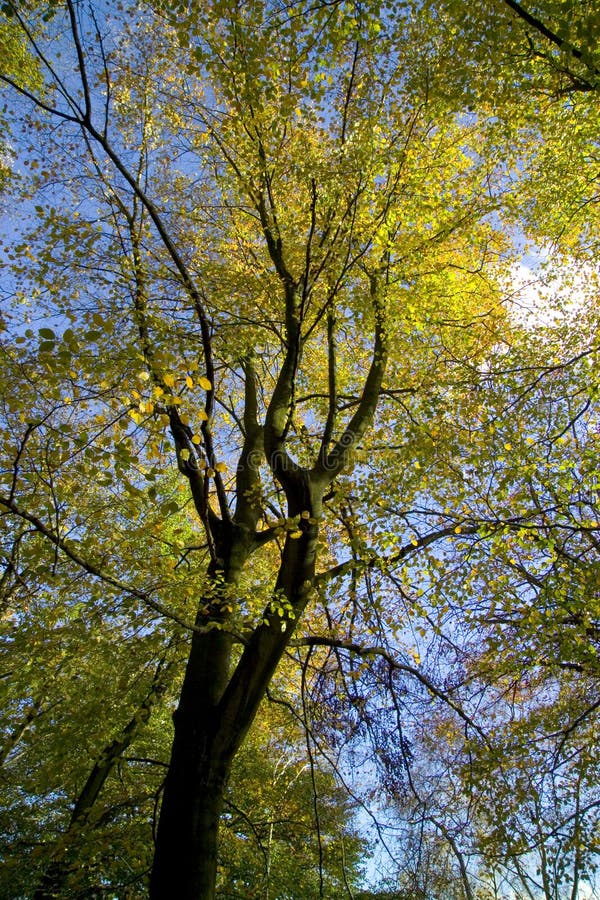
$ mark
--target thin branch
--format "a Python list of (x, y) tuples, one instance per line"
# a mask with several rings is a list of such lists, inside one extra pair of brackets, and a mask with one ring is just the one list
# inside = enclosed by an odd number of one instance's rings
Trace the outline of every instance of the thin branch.
[(319, 808), (319, 798), (315, 774), (315, 762), (311, 740), (312, 730), (309, 726), (309, 718), (306, 698), (307, 694), (307, 683), (306, 676), (312, 652), (311, 646), (301, 666), (301, 691), (302, 713), (306, 748), (309, 761), (310, 774), (311, 778), (313, 812), (318, 849), (319, 869), (319, 898), (322, 900), (324, 883), (323, 872), (323, 843), (321, 823)]
[(321, 465), (325, 462), (335, 426), (337, 411), (337, 368), (335, 330), (335, 309), (331, 304), (328, 310), (327, 329), (328, 353), (328, 411), (318, 456)]
[(384, 309), (379, 293), (378, 278), (373, 274), (370, 278), (370, 293), (375, 313), (375, 338), (371, 363), (358, 407), (340, 438), (330, 453), (323, 459), (318, 459), (313, 472), (317, 480), (324, 480), (329, 484), (347, 465), (350, 457), (373, 419), (379, 397), (388, 357), (388, 345)]
[(437, 541), (449, 537), (456, 539), (469, 535), (477, 534), (483, 527), (490, 527), (490, 523), (471, 524), (459, 525), (453, 524), (415, 539), (402, 547), (393, 555), (382, 558), (374, 556), (359, 561), (351, 560), (337, 565), (315, 576), (314, 587), (318, 589), (334, 578), (341, 577), (357, 569), (382, 568), (388, 568), (419, 550), (424, 548)]
[(67, 7), (73, 40), (77, 56), (79, 73), (83, 90), (85, 107), (84, 114), (84, 119), (90, 122), (92, 110), (91, 98), (83, 49), (79, 33), (75, 10), (72, 0), (67, 0)]
[(247, 528), (249, 533), (254, 534), (259, 519), (262, 514), (262, 504), (260, 470), (260, 463), (263, 457), (263, 433), (258, 421), (258, 406), (256, 376), (253, 359), (251, 355), (243, 360), (242, 365), (245, 377), (243, 423), (244, 442), (237, 466), (236, 479), (236, 500), (235, 521)]

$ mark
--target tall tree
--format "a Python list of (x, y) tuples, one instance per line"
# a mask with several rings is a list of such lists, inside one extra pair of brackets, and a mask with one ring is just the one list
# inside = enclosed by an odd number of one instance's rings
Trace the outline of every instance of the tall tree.
[[(0, 497), (6, 530), (3, 582), (10, 621), (19, 624), (28, 588), (40, 602), (40, 630), (81, 618), (72, 587), (80, 589), (91, 629), (95, 617), (119, 630), (125, 643), (142, 633), (155, 671), (173, 636), (185, 634), (190, 647), (174, 720), (174, 739), (163, 793), (150, 891), (152, 897), (208, 898), (215, 895), (218, 831), (229, 774), (289, 642), (330, 645), (326, 652), (374, 657), (441, 693), (419, 668), (420, 648), (406, 642), (405, 604), (422, 617), (446, 559), (521, 532), (528, 518), (542, 531), (543, 510), (504, 509), (506, 458), (485, 440), (480, 395), (512, 335), (498, 282), (510, 265), (510, 240), (500, 227), (501, 214), (512, 223), (531, 213), (532, 187), (513, 197), (525, 161), (544, 162), (531, 138), (540, 124), (528, 105), (515, 124), (528, 138), (516, 146), (496, 140), (502, 129), (466, 108), (472, 100), (487, 113), (491, 91), (471, 77), (471, 63), (481, 72), (480, 52), (456, 65), (447, 42), (474, 32), (444, 32), (433, 13), (456, 15), (462, 4), (361, 8), (352, 3), (280, 5), (259, 0), (237, 4), (134, 4), (115, 9), (68, 0), (39, 9), (35, 4), (4, 3), (7, 25), (36, 60), (44, 83), (30, 81), (13, 65), (0, 75), (12, 105), (21, 179), (21, 220), (6, 248), (7, 333), (2, 342), (3, 444), (7, 460)], [(513, 60), (512, 10), (482, 20), (510, 37), (510, 54), (496, 41), (494, 65)], [(491, 507), (468, 467), (475, 464), (504, 484)], [(351, 663), (344, 685), (361, 685), (361, 670)], [(131, 716), (122, 716), (111, 733), (123, 735)], [(440, 621), (447, 612), (441, 590), (435, 603)], [(293, 634), (304, 617), (309, 635)], [(32, 702), (45, 704), (45, 689)]]
[[(343, 4), (289, 13), (259, 2), (234, 8), (178, 9), (176, 31), (146, 8), (111, 14), (68, 3), (45, 14), (8, 4), (47, 76), (43, 90), (33, 92), (11, 72), (2, 79), (16, 93), (45, 155), (43, 169), (35, 153), (24, 162), (34, 174), (25, 189), (35, 192), (34, 221), (13, 253), (13, 272), (40, 328), (17, 332), (18, 347), (6, 345), (7, 443), (13, 459), (1, 500), (8, 525), (22, 521), (55, 546), (55, 569), (78, 567), (105, 586), (177, 623), (189, 622), (190, 652), (177, 710), (173, 748), (163, 794), (150, 896), (212, 897), (215, 889), (218, 823), (228, 774), (286, 646), (311, 597), (322, 526), (353, 453), (365, 451), (387, 369), (389, 394), (409, 389), (445, 347), (418, 346), (418, 321), (443, 303), (467, 330), (448, 327), (453, 353), (471, 353), (493, 340), (496, 302), (482, 275), (495, 239), (486, 215), (493, 203), (480, 186), (494, 177), (493, 167), (464, 150), (477, 130), (428, 102), (426, 79), (411, 85), (401, 62), (411, 43), (400, 49), (377, 20)], [(206, 577), (187, 581), (178, 599), (153, 567), (155, 547), (139, 560), (140, 527), (127, 524), (160, 499), (162, 469), (169, 459), (165, 426), (195, 514), (204, 529)], [(81, 521), (78, 480), (104, 483), (122, 509), (124, 539), (97, 535), (97, 519)], [(240, 596), (242, 571), (267, 551), (269, 576), (251, 597)], [(13, 380), (19, 374), (34, 393), (26, 415)], [(460, 282), (482, 290), (465, 304), (455, 296)], [(195, 593), (198, 612), (190, 617), (186, 598)], [(158, 485), (142, 490), (144, 476)]]

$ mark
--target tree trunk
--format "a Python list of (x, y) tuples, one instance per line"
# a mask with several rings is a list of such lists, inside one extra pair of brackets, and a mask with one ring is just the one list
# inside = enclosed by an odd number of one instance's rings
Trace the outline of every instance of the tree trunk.
[(155, 900), (211, 900), (215, 895), (218, 824), (223, 801), (223, 793), (230, 761), (218, 758), (214, 746), (217, 723), (216, 708), (227, 674), (231, 641), (230, 635), (216, 631), (203, 635), (194, 635), (178, 708), (174, 715), (175, 730), (170, 763), (164, 789), (149, 896)]
[[(179, 729), (178, 737), (174, 743), (158, 830), (156, 851), (150, 887), (150, 897), (154, 900), (165, 900), (176, 897), (180, 900), (213, 900), (216, 891), (218, 831), (228, 768), (226, 760), (215, 759), (210, 746), (205, 746), (200, 752), (182, 733), (183, 729)], [(192, 769), (195, 775), (194, 781), (188, 776)]]
[[(301, 522), (302, 537), (286, 539), (274, 597), (286, 596), (294, 611), (295, 619), (283, 623), (277, 611), (268, 607), (263, 614), (264, 622), (254, 630), (233, 672), (229, 672), (232, 638), (223, 629), (194, 635), (178, 708), (174, 716), (175, 734), (161, 809), (150, 889), (150, 900), (213, 900), (216, 891), (219, 819), (231, 763), (251, 724), (273, 674), (308, 600), (314, 575), (317, 528), (313, 520)], [(312, 513), (312, 504), (306, 491), (301, 491), (301, 501), (290, 505), (291, 516), (306, 510)]]

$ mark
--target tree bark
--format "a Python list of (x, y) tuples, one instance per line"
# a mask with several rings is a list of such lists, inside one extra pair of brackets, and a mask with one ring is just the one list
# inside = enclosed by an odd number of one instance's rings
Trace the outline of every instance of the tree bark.
[[(296, 489), (289, 505), (290, 516), (305, 510), (311, 512), (312, 524), (303, 519), (301, 537), (286, 539), (274, 597), (286, 597), (294, 611), (295, 619), (285, 620), (270, 605), (263, 613), (264, 622), (254, 630), (235, 668), (229, 674), (232, 638), (223, 629), (194, 635), (178, 708), (174, 716), (175, 734), (160, 816), (150, 890), (150, 900), (214, 900), (217, 880), (218, 827), (225, 789), (232, 761), (254, 719), (272, 676), (284, 652), (296, 624), (307, 603), (314, 578), (317, 528), (314, 522), (309, 473), (297, 477)], [(229, 552), (239, 563), (239, 548)]]
[[(246, 560), (257, 546), (255, 530), (257, 512), (249, 498), (248, 476), (256, 487), (259, 483), (258, 469), (250, 465), (250, 449), (262, 444), (269, 467), (285, 490), (289, 517), (297, 521), (296, 537), (287, 536), (272, 600), (249, 639), (233, 672), (229, 674), (232, 638), (227, 634), (225, 618), (218, 620), (218, 599), (211, 604), (217, 616), (211, 620), (224, 629), (194, 634), (179, 705), (174, 717), (175, 735), (161, 811), (150, 888), (150, 900), (213, 900), (216, 891), (219, 818), (230, 765), (253, 721), (271, 679), (310, 598), (314, 582), (318, 528), (324, 491), (348, 462), (349, 457), (373, 419), (387, 359), (384, 310), (378, 295), (377, 278), (371, 277), (371, 297), (376, 315), (375, 343), (372, 360), (359, 405), (343, 433), (330, 452), (325, 439), (315, 466), (309, 470), (297, 465), (286, 452), (286, 431), (293, 402), (293, 384), (302, 349), (298, 309), (298, 292), (266, 230), (267, 240), (285, 285), (288, 341), (286, 355), (268, 408), (263, 429), (257, 426), (255, 389), (251, 360), (246, 363), (246, 439), (237, 478), (237, 508), (233, 523), (222, 523), (220, 546), (215, 558), (223, 561), (222, 583), (236, 584)], [(284, 598), (293, 618), (284, 618), (276, 606)], [(218, 598), (217, 579), (214, 598)]]
[(215, 738), (218, 727), (217, 704), (228, 669), (231, 638), (220, 630), (203, 635), (194, 635), (178, 707), (174, 715), (175, 730), (170, 763), (164, 789), (149, 896), (155, 900), (165, 900), (176, 897), (180, 900), (210, 900), (215, 896), (217, 857), (218, 826), (223, 800), (223, 795), (230, 762), (215, 751)]

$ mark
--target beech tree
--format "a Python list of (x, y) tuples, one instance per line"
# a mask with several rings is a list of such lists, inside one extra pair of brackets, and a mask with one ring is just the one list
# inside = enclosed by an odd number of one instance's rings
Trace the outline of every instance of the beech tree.
[[(411, 677), (435, 698), (445, 695), (421, 665), (422, 649), (409, 633), (413, 615), (440, 628), (456, 594), (444, 595), (444, 566), (456, 571), (481, 549), (493, 570), (497, 546), (528, 528), (543, 535), (550, 503), (510, 492), (524, 470), (507, 462), (523, 420), (485, 393), (499, 370), (507, 372), (516, 329), (504, 301), (517, 249), (508, 226), (526, 229), (543, 206), (537, 237), (543, 242), (560, 218), (550, 201), (556, 177), (534, 190), (534, 179), (556, 167), (550, 156), (565, 108), (541, 119), (532, 104), (511, 102), (515, 130), (488, 115), (492, 99), (503, 114), (508, 107), (506, 81), (495, 95), (484, 77), (481, 49), (492, 48), (493, 71), (505, 73), (527, 46), (521, 78), (586, 97), (596, 67), (587, 44), (554, 69), (536, 42), (549, 40), (562, 62), (567, 36), (554, 40), (511, 3), (487, 4), (449, 33), (443, 16), (459, 22), (465, 4), (273, 4), (265, 2), (108, 6), (67, 1), (40, 8), (34, 3), (4, 3), (1, 38), (11, 46), (2, 73), (14, 151), (6, 221), (2, 401), (3, 599), (9, 646), (7, 685), (12, 689), (7, 758), (19, 771), (15, 748), (53, 704), (50, 676), (81, 681), (93, 700), (86, 716), (73, 723), (92, 765), (79, 772), (78, 800), (56, 826), (66, 843), (75, 840), (108, 778), (169, 691), (184, 653), (149, 889), (151, 897), (207, 898), (216, 896), (219, 828), (228, 778), (283, 656), (309, 647), (303, 670), (315, 665), (315, 689), (325, 684), (330, 661), (352, 660), (334, 675), (358, 710), (361, 690), (395, 671)], [(51, 897), (61, 890), (61, 855), (55, 848), (44, 858), (36, 897)], [(39, 630), (45, 676), (9, 662), (27, 655), (18, 631)], [(51, 796), (60, 789), (60, 731), (70, 727), (58, 717), (47, 732)], [(384, 763), (402, 764), (403, 740), (372, 725)], [(586, 229), (572, 216), (562, 251), (572, 257)], [(121, 682), (105, 710), (99, 685), (118, 671)], [(533, 384), (553, 367), (521, 358), (513, 369), (534, 368)], [(373, 682), (356, 658), (384, 660)], [(471, 714), (446, 695), (454, 714), (472, 728)], [(592, 168), (560, 157), (584, 181)], [(590, 125), (582, 124), (572, 141), (584, 147)], [(580, 332), (562, 352), (581, 354)], [(475, 54), (468, 52), (476, 28), (482, 37)], [(538, 419), (531, 441), (541, 445)]]

